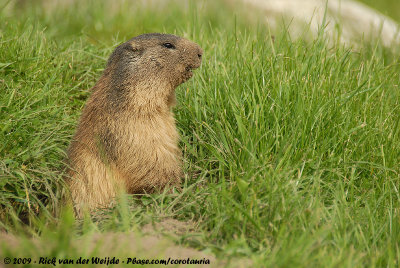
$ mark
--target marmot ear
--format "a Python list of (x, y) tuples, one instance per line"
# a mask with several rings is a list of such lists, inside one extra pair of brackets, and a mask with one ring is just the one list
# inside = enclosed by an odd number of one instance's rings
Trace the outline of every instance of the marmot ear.
[(107, 66), (111, 65), (116, 63), (122, 59), (127, 55), (125, 54), (130, 54), (134, 57), (138, 57), (142, 55), (144, 50), (136, 44), (127, 42), (127, 43), (122, 44), (115, 49), (109, 58), (107, 64)]
[(124, 49), (125, 49), (136, 54), (142, 54), (142, 50), (143, 50), (140, 46), (134, 43), (131, 43), (127, 42), (124, 47)]

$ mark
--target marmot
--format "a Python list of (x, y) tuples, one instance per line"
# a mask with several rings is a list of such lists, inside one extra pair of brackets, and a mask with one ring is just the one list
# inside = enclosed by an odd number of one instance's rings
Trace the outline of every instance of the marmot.
[(133, 194), (146, 192), (150, 193), (167, 185), (179, 186), (182, 174), (181, 165), (181, 152), (178, 146), (178, 135), (172, 110), (175, 103), (175, 88), (192, 77), (192, 70), (200, 66), (203, 52), (199, 45), (183, 38), (169, 34), (152, 33), (137, 36), (118, 46), (110, 56), (103, 74), (95, 85), (82, 113), (76, 133), (67, 151), (68, 165), (68, 175), (67, 184), (69, 185), (71, 197), (76, 213), (81, 214), (82, 210), (108, 206), (120, 189)]

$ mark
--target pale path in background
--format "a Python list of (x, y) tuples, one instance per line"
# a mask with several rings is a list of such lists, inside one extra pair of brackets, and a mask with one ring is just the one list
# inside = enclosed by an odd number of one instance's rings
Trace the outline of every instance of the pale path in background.
[(338, 29), (342, 29), (341, 36), (342, 43), (357, 42), (364, 38), (380, 38), (381, 42), (386, 46), (392, 46), (393, 44), (400, 43), (399, 26), (395, 21), (373, 9), (359, 2), (348, 0), (330, 0), (327, 4), (325, 0), (241, 0), (246, 4), (250, 5), (266, 13), (267, 21), (273, 28), (282, 23), (282, 17), (288, 18), (289, 20), (293, 19), (289, 28), (292, 33), (297, 34), (302, 33), (304, 24), (309, 24), (313, 34), (317, 33), (325, 14), (325, 9), (327, 6), (326, 19), (327, 24), (325, 32), (333, 36), (338, 34)]

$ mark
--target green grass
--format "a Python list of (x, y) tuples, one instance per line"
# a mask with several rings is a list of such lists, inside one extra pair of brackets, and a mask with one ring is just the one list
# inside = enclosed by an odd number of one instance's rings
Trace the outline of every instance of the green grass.
[(360, 2), (362, 2), (374, 8), (375, 8), (382, 13), (390, 17), (395, 20), (395, 21), (400, 22), (400, 1), (396, 0), (385, 0), (381, 1), (367, 0), (360, 0)]
[[(232, 11), (217, 3), (193, 2), (184, 7), (174, 4), (153, 9), (126, 2), (122, 8), (113, 11), (105, 2), (89, 1), (73, 6), (51, 10), (41, 7), (39, 2), (16, 5), (13, 0), (0, 14), (0, 65), (0, 216), (2, 228), (21, 237), (21, 245), (3, 250), (2, 256), (19, 256), (28, 247), (26, 257), (50, 256), (77, 257), (96, 253), (78, 249), (71, 242), (101, 232), (139, 232), (145, 223), (162, 221), (166, 217), (196, 222), (196, 233), (174, 237), (173, 242), (214, 253), (220, 261), (233, 258), (251, 259), (254, 266), (302, 267), (325, 266), (348, 266), (397, 267), (400, 256), (400, 195), (400, 127), (400, 57), (378, 44), (367, 43), (359, 50), (329, 45), (322, 34), (314, 41), (291, 40), (285, 31), (275, 31), (273, 42), (267, 28), (260, 24), (247, 24), (245, 16), (240, 13), (233, 16)], [(83, 222), (74, 222), (70, 214), (60, 218), (60, 200), (64, 187), (61, 179), (65, 152), (90, 89), (100, 76), (108, 56), (117, 44), (140, 33), (153, 31), (179, 34), (199, 43), (205, 51), (203, 64), (190, 81), (177, 89), (178, 105), (175, 110), (185, 162), (185, 185), (182, 193), (153, 195), (123, 202), (114, 210)], [(42, 244), (50, 246), (36, 248), (20, 233), (42, 237)]]

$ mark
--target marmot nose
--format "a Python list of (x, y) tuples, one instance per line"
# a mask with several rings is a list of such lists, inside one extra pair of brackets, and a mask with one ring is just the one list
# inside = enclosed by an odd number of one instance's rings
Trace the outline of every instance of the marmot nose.
[(202, 59), (203, 50), (199, 47), (198, 46), (197, 55), (199, 59)]

